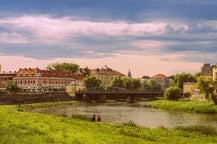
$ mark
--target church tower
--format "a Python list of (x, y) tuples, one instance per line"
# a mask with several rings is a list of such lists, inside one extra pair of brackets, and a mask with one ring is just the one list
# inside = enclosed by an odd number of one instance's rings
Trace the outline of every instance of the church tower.
[(130, 69), (129, 69), (128, 73), (128, 77), (131, 78), (132, 78), (132, 75)]

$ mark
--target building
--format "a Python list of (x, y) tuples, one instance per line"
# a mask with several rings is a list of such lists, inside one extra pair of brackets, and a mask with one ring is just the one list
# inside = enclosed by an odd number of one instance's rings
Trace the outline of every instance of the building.
[(124, 76), (125, 76), (125, 75), (121, 73), (106, 66), (104, 67), (100, 68), (102, 69), (96, 68), (98, 69), (92, 69), (91, 71), (91, 75), (92, 75), (101, 80), (102, 81), (101, 86), (107, 86), (111, 84), (112, 81), (115, 77), (122, 76), (120, 77)]
[(0, 92), (4, 92), (5, 90), (5, 86), (6, 88), (7, 83), (12, 82), (14, 77), (16, 76), (16, 72), (7, 72), (9, 73), (2, 72), (4, 73), (0, 73)]
[(214, 80), (216, 79), (217, 75), (217, 65), (212, 65), (208, 63), (206, 64), (204, 64), (201, 68), (201, 74), (203, 77), (210, 78)]
[(212, 65), (208, 63), (204, 64), (201, 68), (201, 75), (208, 78), (212, 78), (213, 73), (212, 70)]
[(132, 78), (132, 75), (130, 69), (129, 69), (127, 77)]
[(18, 86), (22, 89), (22, 91), (41, 92), (48, 92), (61, 91), (65, 91), (67, 85), (82, 85), (82, 83), (80, 79), (77, 80), (75, 79), (79, 77), (77, 75), (73, 75), (73, 74), (69, 72), (55, 71), (41, 70), (38, 68), (22, 68), (17, 72), (15, 77), (12, 79), (17, 82)]
[(169, 87), (170, 87), (170, 84), (172, 80), (170, 80), (172, 79), (168, 77), (163, 74), (159, 74), (161, 73), (157, 74), (151, 77), (151, 79), (154, 79), (157, 83), (157, 84), (161, 86), (162, 90), (164, 90)]
[(213, 75), (212, 73), (213, 79), (213, 80), (217, 80), (217, 65), (214, 65), (212, 69)]
[[(197, 84), (192, 82), (187, 82), (183, 83), (183, 93), (186, 94), (191, 94), (195, 93), (198, 89), (197, 88)], [(199, 92), (199, 91), (198, 90), (198, 92)]]

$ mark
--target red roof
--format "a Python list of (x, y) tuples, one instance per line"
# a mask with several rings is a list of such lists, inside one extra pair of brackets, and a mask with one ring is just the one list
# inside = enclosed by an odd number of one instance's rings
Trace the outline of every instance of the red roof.
[(153, 79), (159, 78), (157, 79), (166, 79), (168, 77), (163, 74), (158, 74), (151, 77)]
[(57, 71), (39, 70), (41, 69), (38, 68), (21, 68), (23, 69), (19, 69), (19, 70), (16, 74), (17, 77), (24, 76), (36, 76), (51, 77), (65, 77), (74, 78), (80, 80), (82, 80), (84, 78), (83, 75), (79, 74), (73, 74), (69, 72)]

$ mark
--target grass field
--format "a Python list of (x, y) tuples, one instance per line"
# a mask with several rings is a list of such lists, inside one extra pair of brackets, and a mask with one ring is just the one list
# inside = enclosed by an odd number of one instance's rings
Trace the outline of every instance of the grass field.
[(212, 104), (207, 102), (200, 102), (196, 100), (182, 101), (176, 101), (162, 100), (158, 100), (150, 103), (150, 106), (153, 108), (163, 109), (171, 111), (176, 111), (189, 112), (200, 113), (204, 113), (217, 114), (217, 105)]
[(118, 125), (100, 122), (98, 123), (91, 122), (74, 117), (72, 118), (48, 115), (28, 112), (23, 109), (16, 106), (0, 106), (0, 144), (44, 144), (48, 143), (63, 144), (61, 143), (70, 144), (141, 144), (145, 143), (150, 144), (157, 144), (161, 143), (174, 144), (188, 144), (186, 143), (194, 144), (205, 143), (203, 144), (212, 143), (217, 143), (217, 133), (214, 128), (201, 126), (181, 127), (171, 130), (163, 128), (149, 129), (151, 128), (142, 128), (138, 127), (131, 122), (122, 125)]

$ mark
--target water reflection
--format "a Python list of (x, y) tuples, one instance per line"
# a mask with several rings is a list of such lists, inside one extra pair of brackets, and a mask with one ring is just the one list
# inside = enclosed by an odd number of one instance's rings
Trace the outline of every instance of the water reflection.
[(64, 114), (70, 116), (73, 114), (77, 114), (84, 115), (90, 117), (90, 120), (93, 114), (100, 115), (101, 115), (102, 119), (103, 122), (120, 123), (125, 123), (130, 121), (130, 120), (136, 123), (137, 125), (145, 127), (152, 127), (150, 128), (161, 127), (172, 128), (177, 126), (198, 125), (209, 125), (217, 128), (217, 115), (215, 114), (194, 114), (188, 113), (170, 112), (154, 109), (139, 106), (138, 104), (136, 105), (132, 105), (112, 104), (114, 105), (108, 104), (104, 104), (100, 105), (89, 105), (67, 106), (51, 108), (48, 108), (42, 109), (38, 112), (49, 114), (60, 115)]

